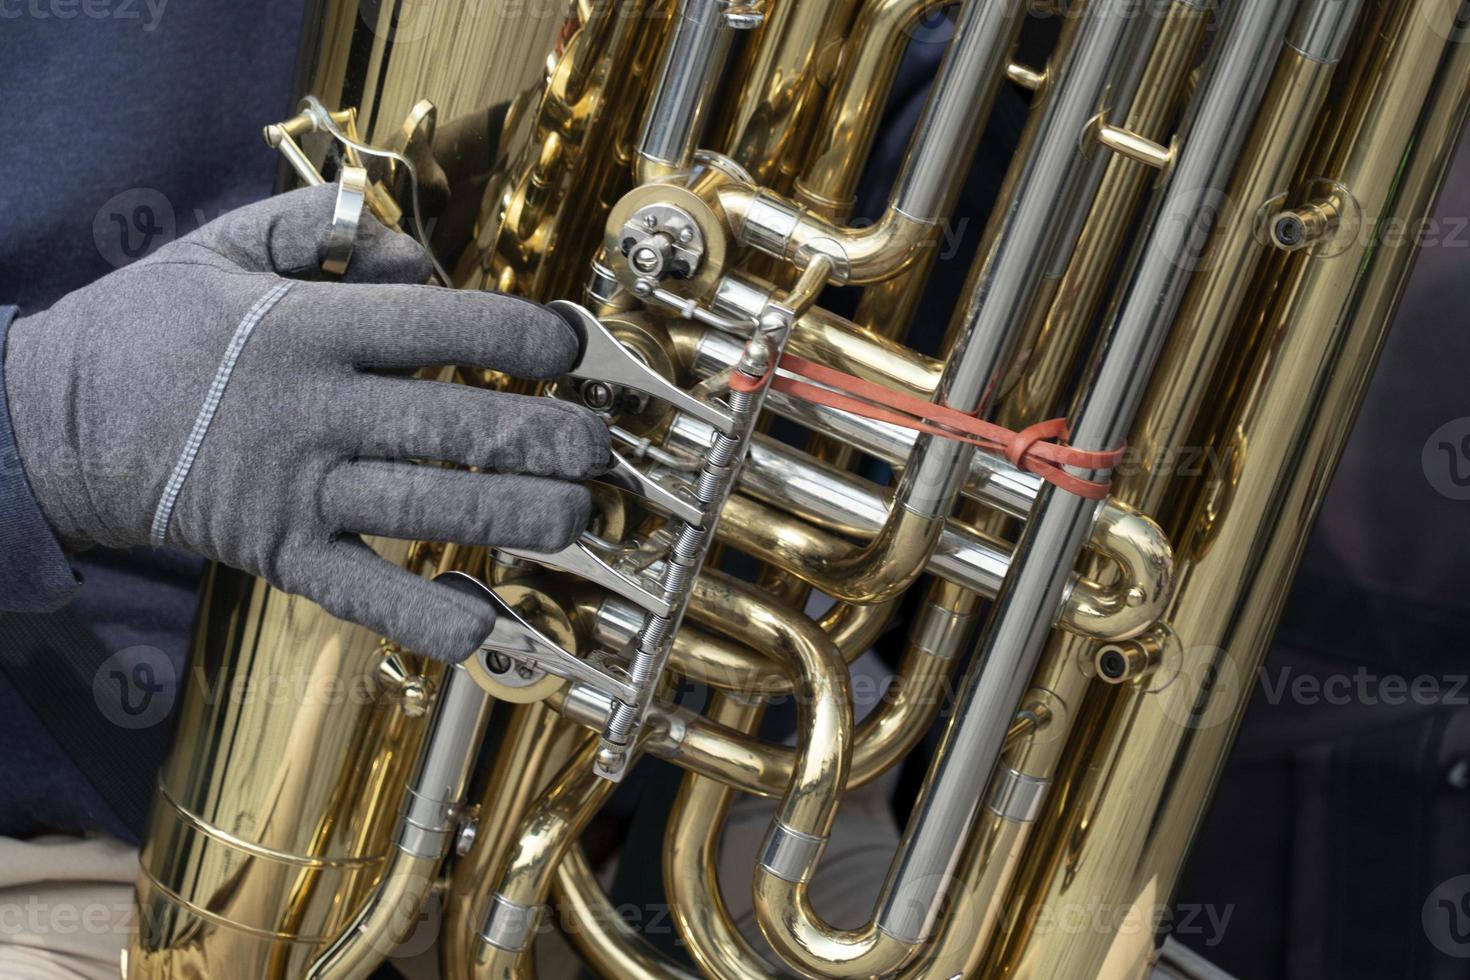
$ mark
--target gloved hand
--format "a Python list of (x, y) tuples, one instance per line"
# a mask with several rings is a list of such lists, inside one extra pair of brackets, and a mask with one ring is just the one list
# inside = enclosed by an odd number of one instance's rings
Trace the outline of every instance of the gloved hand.
[[(359, 533), (549, 551), (565, 547), (587, 527), (591, 497), (576, 481), (598, 474), (611, 459), (608, 432), (598, 417), (574, 404), (372, 372), (447, 364), (474, 365), (532, 378), (553, 378), (573, 367), (579, 344), (566, 322), (535, 304), (509, 296), (425, 286), (430, 266), (417, 243), (364, 215), (344, 282), (317, 281), (337, 188), (329, 185), (292, 192), (236, 211), (12, 325), (3, 369), (23, 468), (47, 518), (69, 548), (168, 543), (246, 570), (419, 652), (450, 661), (466, 657), (493, 626), (493, 613), (474, 599), (416, 576), (377, 557)], [(495, 472), (482, 474), (411, 463), (409, 459), (449, 461)]]

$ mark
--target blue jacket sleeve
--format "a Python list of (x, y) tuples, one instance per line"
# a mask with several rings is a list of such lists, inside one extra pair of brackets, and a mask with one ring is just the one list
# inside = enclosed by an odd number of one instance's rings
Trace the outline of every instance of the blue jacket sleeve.
[(20, 612), (45, 612), (65, 606), (80, 587), (80, 583), (31, 490), (23, 469), (11, 421), (4, 381), (4, 357), (6, 336), (17, 311), (15, 307), (0, 306), (0, 610)]

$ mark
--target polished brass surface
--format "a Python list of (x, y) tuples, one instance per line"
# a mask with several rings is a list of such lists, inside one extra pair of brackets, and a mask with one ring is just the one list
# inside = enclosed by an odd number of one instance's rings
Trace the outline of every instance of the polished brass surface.
[[(1099, 927), (1084, 936), (1036, 926), (1071, 910), (1108, 909), (1107, 924), (1169, 902), (1414, 255), (1413, 242), (1385, 231), (1425, 217), (1467, 114), (1470, 62), (1457, 0), (1292, 0), (1302, 34), (1277, 47), (1259, 108), (1247, 115), (1200, 254), (1189, 256), (1157, 368), (1136, 378), (1142, 404), (1077, 568), (1055, 567), (1063, 598), (1035, 623), (1045, 648), (997, 714), (995, 779), (965, 800), (977, 812), (942, 856), (950, 884), (929, 931), (917, 940), (879, 913), (854, 928), (833, 927), (810, 902), (826, 838), (847, 795), (893, 771), (941, 720), (972, 710), (957, 679), (985, 632), (987, 606), (1028, 558), (1024, 539), (1055, 492), (995, 453), (956, 466), (930, 501), (912, 507), (915, 434), (873, 429), (773, 394), (750, 449), (713, 514), (718, 555), (690, 571), (687, 616), (677, 625), (630, 758), (682, 771), (661, 854), (666, 897), (688, 963), (675, 962), (621, 918), (606, 889), (603, 807), (616, 785), (595, 774), (600, 742), (620, 707), (603, 693), (554, 677), (497, 703), (471, 791), (448, 808), (458, 835), (444, 859), (402, 849), (406, 789), (441, 711), (445, 669), (235, 572), (211, 570), (174, 750), (160, 779), (138, 887), (142, 927), (128, 949), (127, 977), (358, 978), (386, 956), (419, 905), (440, 903), (438, 965), (445, 980), (532, 976), (554, 921), (592, 973), (621, 978), (910, 977), (1143, 978), (1157, 953), (1148, 930)], [(922, 354), (909, 340), (948, 212), (970, 167), (966, 124), (914, 132), (905, 159), (929, 159), (916, 184), (933, 214), (890, 208), (873, 223), (853, 221), (853, 201), (915, 25), (987, 23), (985, 64), (956, 104), (982, 119), (1002, 84), (1025, 89), (1032, 110), (974, 264), (981, 271), (1011, 244), (1010, 222), (1046, 145), (1079, 154), (1068, 206), (1029, 256), (1037, 284), (1014, 304), (1014, 337), (974, 403), (1014, 430), (1063, 413), (1111, 342), (1099, 329), (1127, 298), (1129, 271), (1194, 137), (1190, 120), (1239, 15), (1198, 0), (1161, 0), (1138, 9), (1157, 20), (1116, 50), (1125, 64), (1061, 140), (1045, 126), (1089, 44), (1089, 16), (1116, 0), (1071, 3), (1044, 69), (1015, 61), (1020, 25), (991, 0), (649, 0), (399, 4), (319, 0), (308, 20), (301, 83), (355, 139), (412, 156), (446, 123), (506, 103), (502, 138), (429, 240), (456, 286), (586, 302), (639, 361), (676, 385), (731, 405), (731, 365), (790, 324), (789, 352), (913, 396), (947, 398), (965, 355), (964, 321), (998, 286), (976, 271), (941, 349)], [(453, 545), (373, 541), (383, 555), (422, 574), (462, 570), (486, 581), (572, 654), (622, 668), (645, 620), (631, 600), (524, 560)], [(593, 390), (582, 373), (539, 392), (594, 404), (618, 430), (620, 452), (674, 493), (698, 478), (714, 429), (634, 392)], [(594, 532), (626, 575), (666, 568), (677, 524), (635, 497), (602, 487)], [(702, 251), (689, 276), (649, 280), (621, 249), (626, 224), (651, 207), (683, 216)], [(721, 75), (676, 79), (697, 110), (660, 116), (658, 92), (681, 18), (718, 29)], [(751, 876), (719, 881), (721, 836), (737, 792), (775, 800), (776, 813)], [(305, 114), (267, 128), (267, 139), (306, 180), (335, 179), (338, 159)], [(891, 687), (861, 723), (854, 720), (850, 666), (878, 643), (897, 654)], [(369, 162), (372, 212), (392, 224), (412, 207), (405, 173)], [(793, 699), (798, 732), (784, 745), (758, 733), (767, 704)], [(665, 133), (679, 161), (640, 157), (647, 121), (697, 120)], [(756, 949), (730, 912), (737, 890), (747, 890), (766, 948)], [(929, 782), (966, 767), (983, 782), (992, 764), (939, 750)], [(826, 309), (826, 285), (863, 286), (851, 320)], [(537, 391), (483, 371), (440, 369), (443, 380)], [(890, 465), (896, 487), (861, 476), (865, 452)], [(1205, 449), (1203, 473), (1176, 465), (1190, 447)], [(740, 555), (760, 563), (750, 580), (726, 572)], [(906, 875), (906, 837), (884, 889)], [(707, 703), (677, 698), (694, 684), (710, 691)], [(925, 146), (955, 147), (938, 168)]]
[[(1247, 298), (1233, 322), (1234, 336), (1251, 341), (1249, 363), (1241, 377), (1215, 376), (1215, 390), (1232, 395), (1204, 428), (1208, 443), (1230, 454), (1228, 470), (1198, 487), (1180, 543), (1181, 581), (1164, 625), (1183, 653), (1176, 682), (1156, 691), (1150, 685), (1092, 692), (1086, 710), (1091, 737), (1072, 742), (1057, 778), (1074, 787), (1075, 798), (1048, 809), (1009, 903), (1021, 924), (1038, 908), (1149, 908), (1168, 899), (1247, 702), (1252, 679), (1267, 647), (1305, 541), (1415, 254), (1415, 244), (1373, 234), (1339, 256), (1302, 258), (1277, 274), (1272, 291)], [(1366, 14), (1365, 44), (1333, 89), (1345, 93), (1344, 113), (1325, 128), (1309, 173), (1327, 175), (1347, 186), (1383, 229), (1427, 216), (1464, 123), (1470, 56), (1458, 23), (1459, 3), (1374, 4)], [(1154, 936), (1127, 928), (1081, 944), (1018, 926), (1003, 945), (992, 949), (989, 970), (1019, 977), (1140, 976), (1155, 955)]]

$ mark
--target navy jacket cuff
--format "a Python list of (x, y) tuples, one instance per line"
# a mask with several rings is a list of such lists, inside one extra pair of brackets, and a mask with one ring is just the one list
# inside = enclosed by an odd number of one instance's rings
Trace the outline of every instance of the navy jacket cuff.
[(4, 380), (5, 338), (18, 310), (12, 306), (0, 306), (0, 610), (20, 612), (46, 612), (65, 606), (80, 588), (80, 581), (33, 493), (23, 469), (11, 421)]

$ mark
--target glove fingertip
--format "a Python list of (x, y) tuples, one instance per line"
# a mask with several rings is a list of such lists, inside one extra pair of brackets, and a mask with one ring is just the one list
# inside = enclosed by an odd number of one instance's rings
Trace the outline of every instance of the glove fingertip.
[(552, 379), (567, 374), (580, 362), (582, 354), (582, 337), (573, 324), (555, 309), (535, 304), (528, 304), (529, 308), (523, 320), (523, 326), (536, 347), (538, 364), (535, 376), (542, 379)]
[(592, 521), (593, 507), (591, 493), (584, 485), (567, 483), (563, 485), (562, 493), (548, 504), (548, 512), (542, 525), (546, 536), (541, 549), (547, 552), (559, 551), (571, 545), (588, 529)]
[(460, 663), (471, 656), (494, 628), (496, 618), (494, 612), (487, 606), (482, 606), (479, 610), (468, 611), (462, 619), (457, 617), (452, 621), (447, 617), (438, 624), (439, 628), (426, 633), (427, 639), (422, 652), (433, 659), (452, 664)]

